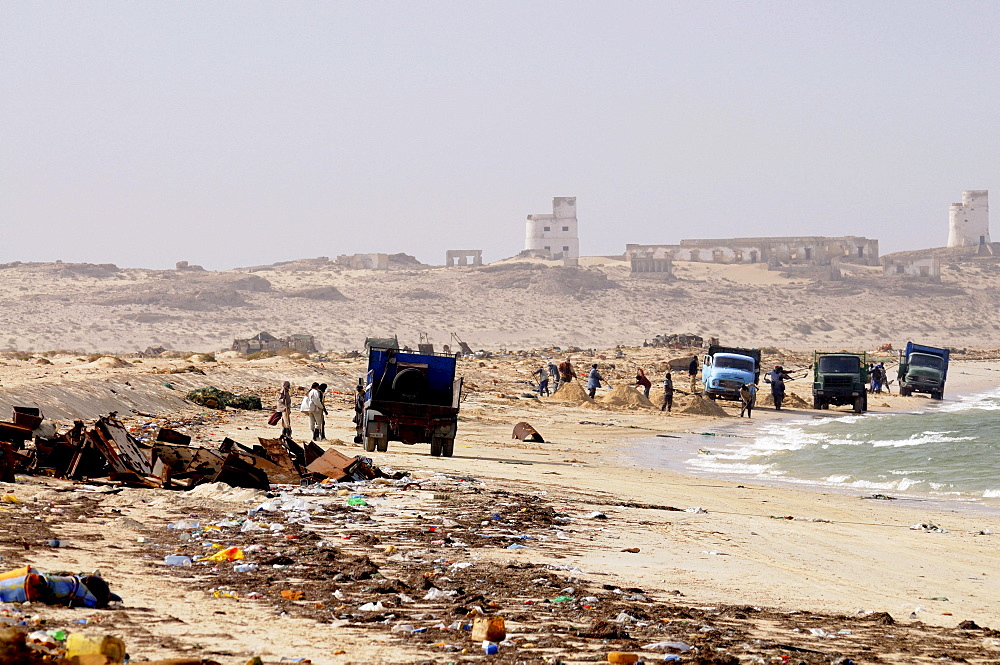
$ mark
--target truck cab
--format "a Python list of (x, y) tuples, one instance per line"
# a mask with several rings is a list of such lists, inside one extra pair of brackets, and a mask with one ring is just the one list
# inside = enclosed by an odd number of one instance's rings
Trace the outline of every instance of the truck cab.
[(814, 352), (814, 360), (813, 405), (815, 409), (828, 409), (830, 405), (852, 405), (855, 413), (867, 412), (867, 393), (868, 371), (865, 353), (832, 353)]
[(359, 381), (359, 395), (356, 402), (357, 442), (363, 443), (366, 451), (386, 451), (390, 440), (400, 441), (405, 444), (430, 443), (431, 455), (449, 457), (453, 455), (462, 385), (462, 377), (456, 377), (456, 355), (436, 353), (413, 353), (391, 348), (371, 346), (369, 350), (368, 370), (365, 378)]
[(915, 393), (922, 393), (929, 394), (932, 399), (941, 400), (943, 395), (949, 360), (950, 350), (920, 345), (908, 342), (905, 350), (901, 351), (898, 370), (899, 390), (901, 396), (909, 396)]
[(704, 385), (704, 393), (712, 399), (738, 400), (740, 390), (745, 384), (758, 382), (760, 370), (760, 350), (712, 345), (702, 360), (702, 381)]

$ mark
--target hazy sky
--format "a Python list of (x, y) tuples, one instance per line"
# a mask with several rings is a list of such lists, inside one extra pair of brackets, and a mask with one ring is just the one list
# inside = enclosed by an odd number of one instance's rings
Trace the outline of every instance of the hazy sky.
[(945, 245), (949, 205), (966, 189), (992, 189), (1000, 197), (1000, 42), (1000, 2), (753, 1), (531, 2), (51, 2), (0, 0), (0, 261), (80, 261), (163, 268), (183, 259), (215, 269), (354, 252), (407, 252), (428, 263), (443, 263), (445, 249), (482, 248), (490, 261), (522, 250), (526, 214), (550, 212), (552, 196), (576, 196), (583, 255), (622, 253), (626, 242), (675, 242), (682, 238), (770, 235), (863, 235), (880, 239), (882, 252)]

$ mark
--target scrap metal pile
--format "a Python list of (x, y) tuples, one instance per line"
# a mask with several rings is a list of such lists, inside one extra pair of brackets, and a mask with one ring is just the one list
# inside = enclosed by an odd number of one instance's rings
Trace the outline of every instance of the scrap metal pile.
[(132, 435), (114, 412), (99, 419), (89, 428), (78, 419), (68, 431), (59, 434), (52, 421), (45, 421), (38, 408), (14, 407), (12, 422), (0, 422), (0, 482), (13, 482), (15, 473), (47, 476), (76, 480), (104, 479), (108, 482), (131, 487), (189, 489), (202, 483), (222, 482), (232, 486), (268, 490), (272, 484), (298, 484), (330, 478), (337, 480), (366, 480), (384, 475), (368, 458), (346, 456), (334, 450), (324, 450), (313, 442), (302, 446), (288, 438), (276, 439), (259, 438), (257, 445), (247, 446), (226, 437), (217, 448), (192, 446), (190, 435), (162, 426), (153, 441), (141, 441)]

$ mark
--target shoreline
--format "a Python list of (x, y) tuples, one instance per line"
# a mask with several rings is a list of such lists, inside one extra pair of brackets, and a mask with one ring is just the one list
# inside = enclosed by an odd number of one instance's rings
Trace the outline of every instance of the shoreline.
[[(923, 503), (945, 509), (958, 508), (972, 511), (1000, 514), (1000, 497), (974, 495), (970, 493), (935, 494), (930, 491), (866, 488), (788, 476), (763, 476), (747, 471), (704, 471), (692, 468), (689, 461), (709, 448), (714, 438), (693, 432), (676, 433), (676, 438), (642, 435), (622, 437), (619, 452), (627, 464), (650, 464), (669, 472), (690, 477), (795, 490), (842, 493), (846, 496), (892, 494), (894, 500)], [(897, 395), (882, 395), (907, 402), (873, 409), (867, 412), (874, 415), (930, 414), (948, 405), (995, 395), (1000, 391), (1000, 384), (990, 382), (993, 377), (983, 374), (967, 374), (965, 370), (982, 361), (961, 361), (955, 365), (960, 370), (949, 375), (949, 384), (958, 390), (941, 402), (922, 397), (901, 398)], [(783, 409), (781, 413), (774, 411), (772, 406), (753, 410), (757, 418), (741, 422), (720, 421), (713, 434), (723, 440), (731, 438), (751, 439), (761, 435), (762, 428), (775, 424), (790, 426), (818, 419), (833, 419), (855, 416), (849, 410), (819, 411), (808, 409)], [(645, 445), (664, 442), (658, 451), (644, 450)], [(665, 444), (676, 442), (674, 450), (664, 450)], [(953, 382), (955, 375), (967, 378)], [(728, 447), (723, 443), (716, 448)]]

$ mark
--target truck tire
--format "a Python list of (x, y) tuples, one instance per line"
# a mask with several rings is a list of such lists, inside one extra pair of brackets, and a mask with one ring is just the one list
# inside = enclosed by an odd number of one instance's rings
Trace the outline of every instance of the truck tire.
[(454, 450), (454, 438), (442, 438), (442, 449), (441, 449), (443, 457), (452, 457)]
[(389, 440), (387, 436), (386, 438), (376, 439), (376, 447), (377, 451), (382, 452), (386, 452), (388, 448)]
[(374, 437), (366, 437), (364, 444), (364, 450), (367, 452), (373, 452), (376, 450), (378, 439)]
[(823, 401), (819, 396), (814, 396), (813, 405), (814, 410), (821, 410), (823, 407)]
[(867, 412), (868, 410), (868, 401), (867, 394), (863, 394), (863, 412)]
[(855, 398), (853, 406), (853, 411), (858, 414), (863, 413), (864, 409), (864, 396), (860, 396)]
[(943, 398), (943, 391), (935, 391), (931, 393), (931, 398), (935, 400), (942, 400)]
[(912, 389), (908, 387), (900, 387), (900, 395), (905, 397), (909, 397), (912, 393)]
[(397, 374), (392, 382), (392, 388), (396, 393), (399, 399), (406, 401), (417, 401), (429, 391), (429, 385), (427, 377), (418, 369), (413, 367), (409, 367), (404, 369)]
[(431, 438), (430, 447), (430, 454), (435, 457), (440, 457), (442, 453), (442, 438), (435, 436)]

